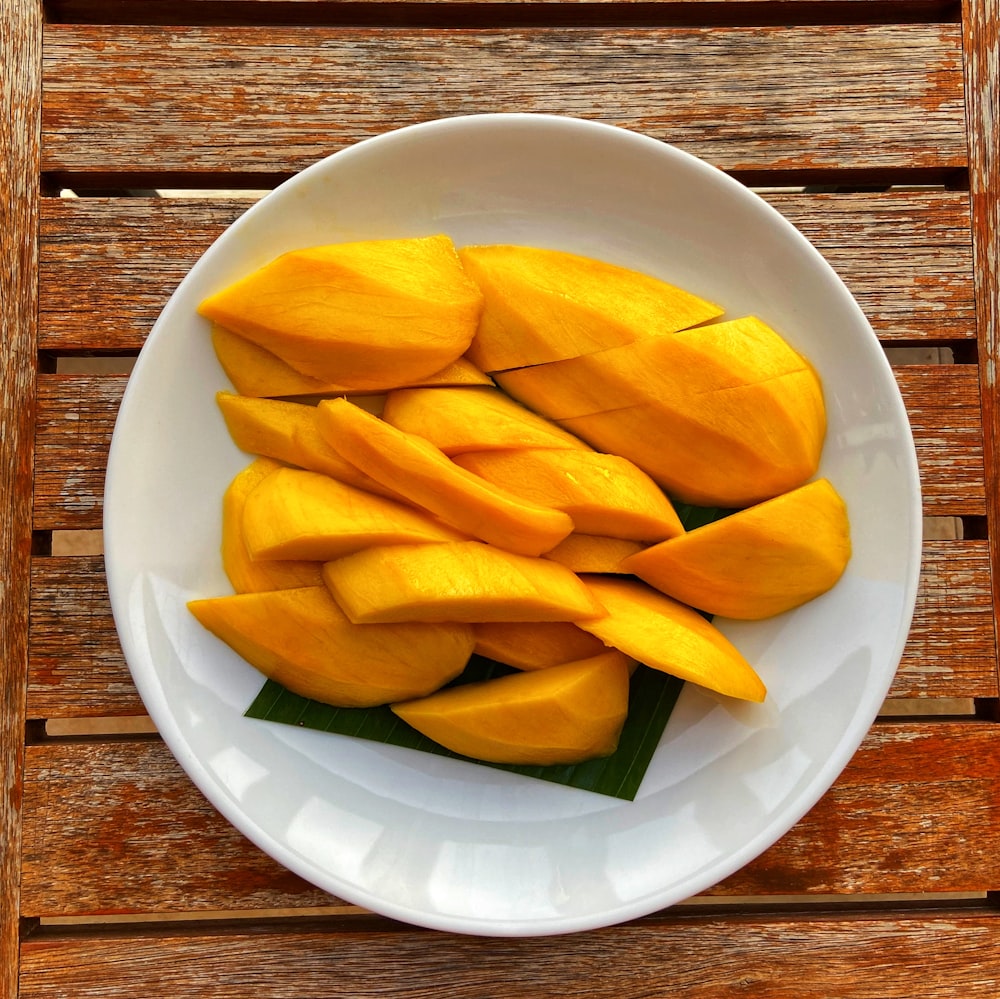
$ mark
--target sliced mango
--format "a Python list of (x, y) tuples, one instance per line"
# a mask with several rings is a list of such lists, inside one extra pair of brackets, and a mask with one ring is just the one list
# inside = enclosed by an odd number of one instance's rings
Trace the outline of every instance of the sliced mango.
[(224, 494), (223, 503), (221, 552), (223, 568), (234, 590), (238, 593), (253, 592), (322, 585), (321, 562), (297, 561), (253, 561), (246, 546), (243, 533), (243, 514), (247, 496), (263, 479), (283, 466), (268, 458), (258, 458), (235, 476)]
[(710, 613), (740, 619), (757, 620), (795, 608), (832, 588), (844, 572), (851, 555), (850, 531), (845, 504), (828, 480), (821, 479), (756, 506), (751, 507), (630, 556), (621, 564), (624, 570), (634, 574), (671, 597)]
[(580, 255), (523, 246), (493, 245), (465, 247), (459, 251), (463, 266), (483, 292), (484, 306), (479, 328), (466, 356), (487, 373), (587, 354), (654, 335), (667, 334), (720, 316), (723, 310), (712, 303), (645, 274)]
[(348, 620), (325, 588), (321, 586), (194, 600), (187, 605), (198, 621), (261, 672), (297, 694), (338, 706), (365, 707), (428, 694), (461, 673), (474, 646), (470, 627), (458, 624), (354, 625)]
[(575, 621), (600, 616), (604, 610), (576, 575), (556, 563), (539, 558), (514, 554), (474, 540), (447, 544), (375, 545), (324, 565), (323, 580), (349, 618), (356, 623), (407, 621), (459, 621), (472, 623), (498, 621)]
[(311, 561), (327, 561), (372, 545), (455, 541), (465, 537), (420, 511), (383, 497), (374, 495), (319, 473), (284, 467), (266, 477), (246, 498), (243, 516), (243, 535), (252, 559), (303, 559)]
[(223, 391), (216, 393), (216, 401), (222, 414), (231, 438), (238, 448), (250, 454), (263, 456), (288, 464), (298, 465), (299, 453), (292, 439), (297, 426), (312, 424), (315, 418), (314, 407), (290, 401), (267, 399), (257, 399)]
[(650, 477), (627, 459), (590, 450), (564, 450), (519, 448), (515, 450), (469, 452), (454, 456), (455, 463), (496, 485), (501, 486), (529, 501), (564, 511), (572, 518), (575, 531), (586, 534), (597, 534), (639, 541), (655, 542), (680, 535), (684, 529), (670, 501)]
[(413, 728), (452, 751), (471, 758), (498, 763), (550, 765), (576, 763), (610, 754), (616, 749), (627, 712), (630, 670), (620, 661), (603, 659), (559, 665), (544, 670), (518, 673), (477, 683), (456, 686), (417, 700), (392, 705), (391, 710)]
[(463, 270), (452, 242), (446, 235), (346, 243), (290, 251), (204, 300), (199, 307), (201, 314), (277, 355), (296, 370), (316, 378), (333, 381), (353, 391), (377, 390), (385, 384), (387, 370), (401, 385), (427, 377), (462, 356), (476, 331), (482, 304), (481, 294)]
[(628, 573), (621, 565), (625, 558), (643, 550), (645, 546), (641, 543), (625, 539), (583, 534), (574, 532), (552, 549), (544, 553), (543, 557), (557, 562), (578, 573)]
[[(212, 339), (217, 358), (233, 385), (240, 394), (254, 397), (319, 396), (340, 394), (352, 391), (351, 387), (340, 381), (323, 380), (300, 373), (275, 354), (218, 324), (212, 323)], [(386, 371), (383, 385), (371, 391), (385, 391), (405, 385), (417, 384), (423, 386), (492, 385), (492, 380), (464, 358), (459, 358), (441, 370), (416, 382), (399, 382), (392, 371)]]
[(607, 644), (646, 665), (728, 696), (759, 702), (765, 698), (766, 688), (754, 669), (721, 632), (697, 612), (637, 580), (622, 577), (588, 576), (585, 581), (595, 598), (607, 611), (606, 616), (577, 622), (581, 628), (595, 635)]
[(322, 401), (318, 407), (318, 426), (328, 443), (345, 458), (372, 477), (457, 530), (510, 551), (526, 555), (537, 555), (553, 547), (573, 530), (573, 522), (567, 514), (523, 499), (506, 490), (488, 483), (456, 465), (438, 448), (425, 439), (398, 429), (344, 399)]
[(757, 503), (801, 485), (815, 474), (827, 426), (821, 385), (813, 369), (776, 332), (752, 316), (737, 320), (648, 339), (588, 356), (508, 372), (498, 378), (505, 390), (532, 408), (557, 422), (596, 448), (629, 458), (677, 499), (705, 506), (741, 507)]
[(474, 624), (475, 647), (474, 651), (478, 654), (522, 670), (540, 669), (563, 663), (592, 657), (605, 651), (606, 647), (599, 639), (569, 622), (486, 622)]
[(381, 417), (391, 425), (429, 440), (449, 456), (471, 451), (519, 448), (546, 448), (591, 451), (590, 447), (549, 420), (539, 416), (494, 387), (461, 387), (448, 389), (402, 389), (388, 393)]

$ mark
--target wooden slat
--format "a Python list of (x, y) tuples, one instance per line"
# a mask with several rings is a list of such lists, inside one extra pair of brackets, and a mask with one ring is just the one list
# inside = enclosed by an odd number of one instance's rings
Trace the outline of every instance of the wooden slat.
[(0, 999), (13, 999), (17, 994), (20, 829), (29, 599), (31, 481), (37, 325), (37, 251), (41, 33), (41, 5), (35, 0), (16, 0), (5, 4), (0, 31), (0, 290)]
[[(101, 526), (105, 467), (118, 405), (127, 379), (125, 375), (41, 375), (38, 386), (34, 523), (35, 529), (93, 529)], [(925, 515), (932, 516), (978, 515), (986, 511), (978, 376), (974, 365), (898, 367), (896, 375), (913, 428), (921, 474)]]
[[(102, 559), (98, 557), (36, 557), (32, 571), (33, 614), (30, 636), (28, 711), (29, 718), (50, 719), (143, 714), (143, 708), (124, 661), (111, 618)], [(891, 693), (893, 697), (964, 698), (997, 696), (994, 629), (990, 597), (991, 580), (986, 540), (925, 542), (920, 587), (913, 627)]]
[[(992, 562), (996, 570), (1000, 570), (1000, 466), (1000, 387), (997, 376), (1000, 359), (1000, 113), (1000, 11), (996, 2), (988, 0), (963, 0), (963, 10), (970, 158), (970, 193), (972, 212), (978, 331), (978, 340), (987, 480), (992, 486), (988, 493), (987, 514)], [(1000, 605), (1000, 571), (994, 571), (994, 606)]]
[[(240, 836), (204, 799), (159, 741), (146, 740), (135, 742), (50, 742), (28, 748), (26, 766), (22, 904), (25, 915), (80, 915), (98, 913), (204, 911), (332, 904), (330, 898), (281, 868)], [(984, 722), (877, 724), (834, 787), (800, 823), (768, 851), (710, 893), (724, 895), (819, 893), (971, 892), (1000, 888), (1000, 872), (993, 861), (1000, 847), (995, 776), (1000, 765), (1000, 727)]]
[(59, 174), (183, 172), (265, 174), (292, 172), (345, 145), (409, 123), (467, 113), (504, 110), (556, 112), (612, 122), (676, 143), (728, 170), (958, 170), (966, 165), (959, 28), (955, 24), (933, 25), (715, 28), (709, 29), (507, 29), (446, 32), (431, 29), (215, 28), (48, 26), (45, 43), (44, 169)]
[[(173, 289), (208, 246), (251, 203), (243, 199), (72, 199), (46, 199), (42, 202), (40, 281), (40, 342), (43, 349), (59, 352), (86, 350), (138, 351)], [(765, 192), (768, 201), (795, 223), (828, 259), (853, 292), (884, 343), (947, 343), (975, 338), (968, 195), (962, 192), (928, 191), (893, 191), (874, 194), (802, 194)]]
[(294, 995), (319, 999), (479, 999), (494, 995), (509, 999), (536, 999), (544, 995), (573, 999), (645, 999), (656, 995), (681, 999), (740, 999), (752, 995), (776, 999), (911, 999), (916, 995), (939, 999), (994, 999), (1000, 972), (1000, 922), (994, 909), (813, 914), (673, 915), (567, 937), (516, 939), (465, 937), (394, 927), (381, 922), (344, 927), (338, 920), (260, 928), (165, 928), (156, 936), (123, 928), (98, 935), (40, 934), (25, 943), (20, 999), (65, 999), (86, 982), (86, 996), (100, 999), (129, 995), (157, 999), (196, 995), (201, 999), (284, 999)]

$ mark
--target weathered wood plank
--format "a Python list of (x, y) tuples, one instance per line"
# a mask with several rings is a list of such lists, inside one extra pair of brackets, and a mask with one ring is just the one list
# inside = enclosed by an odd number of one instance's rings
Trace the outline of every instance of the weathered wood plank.
[[(144, 710), (126, 667), (113, 625), (101, 557), (36, 557), (32, 569), (32, 616), (29, 651), (28, 718), (49, 719), (143, 714)], [(955, 698), (992, 697), (998, 696), (988, 543), (984, 540), (926, 542), (913, 627), (890, 693), (892, 697)]]
[[(159, 741), (147, 740), (135, 742), (54, 742), (28, 747), (26, 765), (22, 906), (26, 915), (191, 911), (329, 905), (330, 898), (281, 868), (240, 836), (203, 798)], [(995, 776), (1000, 765), (1000, 727), (984, 722), (877, 724), (833, 788), (801, 822), (766, 853), (710, 892), (722, 895), (813, 893), (970, 892), (1000, 889), (1000, 876), (993, 861), (1000, 847)]]
[(36, 352), (38, 183), (42, 14), (38, 0), (17, 0), (5, 5), (0, 33), (0, 292), (0, 998), (11, 999), (17, 995), (20, 877), (21, 812), (31, 537), (31, 488)]
[(988, 0), (963, 0), (964, 41), (970, 159), (970, 192), (972, 212), (978, 331), (979, 363), (981, 382), (986, 476), (993, 487), (988, 493), (987, 518), (992, 546), (995, 605), (1000, 603), (1000, 491), (995, 487), (1000, 478), (1000, 390), (997, 373), (1000, 362), (1000, 148), (1000, 11), (997, 4)]
[(85, 991), (93, 999), (138, 995), (151, 999), (196, 994), (201, 999), (281, 999), (304, 995), (320, 999), (481, 999), (488, 994), (520, 999), (556, 994), (564, 999), (633, 999), (667, 995), (681, 999), (736, 999), (755, 994), (773, 999), (911, 999), (916, 992), (929, 999), (994, 999), (1000, 978), (1000, 922), (994, 909), (884, 911), (879, 913), (751, 914), (740, 916), (670, 914), (617, 928), (561, 937), (518, 939), (463, 937), (388, 926), (382, 921), (345, 928), (339, 920), (251, 929), (237, 926), (178, 930), (167, 927), (155, 936), (123, 928), (98, 935), (43, 933), (25, 943), (20, 999), (59, 999)]
[[(86, 350), (138, 351), (173, 289), (213, 240), (253, 202), (245, 200), (209, 199), (45, 199), (42, 203), (40, 254), (40, 346), (56, 353)], [(893, 191), (874, 194), (801, 194), (765, 192), (766, 198), (811, 239), (851, 288), (880, 338), (887, 344), (968, 341), (976, 336), (968, 200), (964, 192), (926, 191)]]
[(953, 24), (925, 25), (645, 29), (517, 28), (457, 32), (405, 29), (99, 27), (50, 24), (45, 41), (44, 169), (57, 174), (228, 172), (270, 175), (297, 171), (327, 153), (392, 128), (434, 118), (501, 110), (554, 112), (611, 122), (678, 144), (727, 170), (960, 170), (965, 164), (960, 30)]
[[(91, 529), (101, 527), (105, 467), (116, 416), (127, 375), (41, 375), (38, 385), (34, 526), (38, 529)], [(914, 432), (921, 475), (925, 515), (932, 516), (980, 515), (986, 510), (978, 376), (975, 366), (957, 365), (899, 367), (895, 372)]]

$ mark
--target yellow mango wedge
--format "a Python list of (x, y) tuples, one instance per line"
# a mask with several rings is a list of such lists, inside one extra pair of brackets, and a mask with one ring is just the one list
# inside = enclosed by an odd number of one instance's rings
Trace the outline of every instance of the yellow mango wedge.
[(559, 664), (592, 657), (606, 651), (606, 647), (599, 639), (569, 622), (486, 622), (474, 624), (475, 653), (522, 670), (542, 669)]
[(388, 393), (381, 417), (391, 425), (429, 440), (449, 456), (475, 451), (518, 448), (569, 449), (591, 451), (590, 447), (552, 422), (527, 409), (494, 387), (459, 387), (448, 389), (402, 389)]
[(603, 660), (559, 665), (543, 670), (514, 674), (473, 684), (459, 685), (418, 700), (392, 705), (390, 710), (412, 727), (452, 751), (471, 758), (496, 763), (549, 765), (574, 763), (611, 754), (616, 749), (627, 712), (630, 670), (622, 661)]
[(826, 431), (826, 417), (821, 385), (813, 369), (775, 331), (753, 316), (640, 341), (591, 355), (505, 373), (497, 379), (512, 395), (597, 448), (626, 457), (645, 471), (675, 499), (706, 506), (741, 507), (757, 503), (799, 486), (815, 474)]
[(544, 553), (543, 557), (557, 562), (577, 573), (606, 573), (629, 574), (622, 566), (624, 559), (641, 551), (646, 547), (643, 543), (620, 538), (584, 534), (574, 532), (552, 549)]
[(766, 688), (754, 669), (717, 628), (695, 611), (637, 580), (621, 577), (587, 576), (585, 581), (594, 596), (608, 612), (604, 617), (578, 621), (579, 626), (641, 663), (725, 695), (756, 702), (764, 701)]
[(249, 453), (271, 458), (289, 465), (322, 473), (359, 488), (393, 498), (397, 494), (373, 480), (330, 448), (317, 429), (317, 411), (315, 406), (285, 400), (249, 397), (226, 392), (218, 392), (216, 398), (231, 437), (239, 448)]
[(450, 543), (373, 546), (323, 565), (323, 580), (349, 618), (356, 623), (412, 621), (458, 621), (472, 623), (499, 621), (574, 621), (602, 616), (603, 609), (576, 575), (556, 563), (539, 558), (514, 554), (476, 541)]
[(575, 532), (604, 535), (638, 541), (654, 542), (677, 536), (684, 530), (671, 502), (649, 476), (627, 459), (590, 450), (564, 450), (520, 448), (514, 450), (468, 452), (454, 456), (455, 463), (496, 485), (501, 486), (527, 500), (565, 512), (572, 518)]
[(723, 310), (712, 303), (645, 274), (583, 256), (552, 250), (510, 245), (468, 246), (459, 251), (463, 266), (483, 292), (484, 306), (479, 328), (466, 356), (487, 373), (581, 355), (656, 335), (667, 334), (720, 316)]
[(426, 625), (420, 624), (359, 626), (350, 623), (323, 586), (193, 600), (187, 605), (199, 622), (257, 669), (295, 693), (336, 706), (367, 707), (428, 694), (458, 675), (465, 667), (473, 645), (471, 629), (459, 624)]
[(268, 476), (282, 467), (279, 463), (266, 458), (258, 458), (234, 477), (223, 497), (221, 556), (224, 570), (236, 593), (254, 592), (322, 585), (321, 562), (297, 561), (253, 561), (246, 546), (243, 533), (243, 514), (247, 496)]
[(458, 359), (465, 352), (476, 330), (482, 304), (481, 294), (463, 270), (452, 242), (446, 235), (417, 238), (369, 241), (314, 247), (288, 252), (204, 300), (199, 307), (200, 314), (277, 355), (294, 369), (315, 378), (333, 381), (357, 392), (383, 388), (388, 370), (401, 385), (429, 376)]
[[(239, 394), (254, 397), (320, 396), (351, 392), (352, 388), (341, 381), (324, 380), (303, 374), (292, 367), (275, 354), (218, 324), (212, 323), (212, 342), (219, 362)], [(438, 386), (473, 385), (492, 385), (492, 380), (466, 359), (460, 358), (441, 370), (415, 382), (399, 382), (392, 371), (385, 371), (384, 383), (371, 391), (385, 391), (405, 385)]]
[(332, 448), (368, 475), (461, 532), (521, 555), (537, 555), (553, 547), (573, 530), (573, 520), (563, 512), (524, 500), (455, 465), (441, 450), (423, 438), (400, 430), (342, 398), (321, 402), (317, 408), (318, 427)]
[(828, 480), (820, 479), (776, 498), (738, 512), (628, 557), (621, 565), (624, 570), (636, 575), (667, 595), (712, 614), (747, 620), (767, 618), (799, 606), (832, 588), (842, 575), (851, 556), (850, 531), (845, 504)]
[(243, 515), (243, 536), (250, 555), (254, 560), (291, 559), (328, 561), (373, 545), (460, 541), (464, 536), (413, 508), (351, 486), (319, 473), (283, 467), (266, 477), (246, 498)]

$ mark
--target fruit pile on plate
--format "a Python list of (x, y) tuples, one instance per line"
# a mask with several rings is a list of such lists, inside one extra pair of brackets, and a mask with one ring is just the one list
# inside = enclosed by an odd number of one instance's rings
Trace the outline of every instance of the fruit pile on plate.
[[(721, 307), (651, 276), (570, 253), (517, 246), (455, 247), (447, 236), (317, 246), (285, 254), (202, 302), (219, 360), (237, 391), (217, 397), (231, 437), (256, 460), (235, 477), (224, 498), (222, 558), (235, 594), (191, 601), (190, 608), (201, 623), (267, 676), (302, 696), (349, 708), (389, 704), (398, 716), (439, 744), (474, 759), (506, 763), (572, 763), (613, 752), (627, 711), (630, 677), (635, 668), (654, 668), (734, 697), (762, 701), (765, 687), (751, 665), (704, 615), (759, 619), (793, 609), (834, 586), (851, 556), (847, 512), (833, 485), (816, 476), (827, 425), (817, 372), (782, 337), (755, 316), (724, 320)], [(520, 671), (477, 684), (449, 686), (475, 651)], [(680, 503), (725, 509), (726, 516), (686, 532), (674, 506)]]

